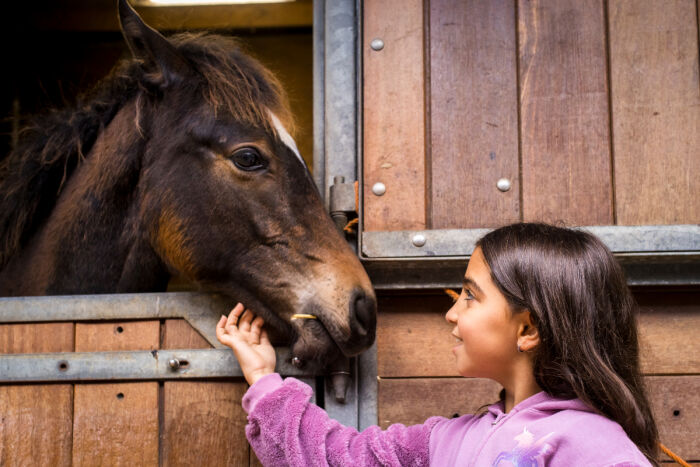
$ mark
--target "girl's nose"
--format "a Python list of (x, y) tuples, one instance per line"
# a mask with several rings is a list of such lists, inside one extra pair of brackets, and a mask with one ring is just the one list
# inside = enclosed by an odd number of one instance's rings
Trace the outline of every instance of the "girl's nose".
[(447, 312), (445, 316), (446, 321), (452, 323), (456, 323), (456, 319), (457, 317), (455, 309), (455, 308), (454, 304)]

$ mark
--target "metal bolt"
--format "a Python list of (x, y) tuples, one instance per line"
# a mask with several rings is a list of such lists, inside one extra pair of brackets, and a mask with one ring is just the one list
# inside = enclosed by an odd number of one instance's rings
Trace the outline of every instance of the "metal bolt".
[(178, 370), (180, 367), (180, 362), (178, 359), (174, 358), (168, 361), (168, 363), (171, 369), (174, 371)]
[(511, 183), (509, 179), (505, 178), (502, 178), (497, 181), (497, 187), (500, 191), (505, 192), (509, 191), (511, 187)]
[(386, 191), (386, 187), (383, 183), (379, 182), (376, 182), (372, 187), (372, 192), (377, 196), (382, 196)]
[(300, 368), (303, 366), (303, 362), (300, 358), (295, 356), (291, 360), (292, 365), (296, 367), (296, 368)]
[(421, 247), (425, 245), (426, 241), (426, 237), (422, 234), (417, 234), (413, 236), (412, 241), (413, 245), (417, 247)]
[(384, 47), (384, 43), (382, 39), (376, 38), (371, 41), (370, 46), (373, 50), (378, 51), (382, 50)]

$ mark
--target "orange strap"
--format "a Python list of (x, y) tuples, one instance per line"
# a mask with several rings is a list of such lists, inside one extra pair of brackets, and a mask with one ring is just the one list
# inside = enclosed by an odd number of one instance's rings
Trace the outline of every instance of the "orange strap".
[(444, 292), (448, 295), (454, 300), (452, 301), (457, 301), (460, 295), (458, 293), (451, 289), (444, 289)]
[(343, 230), (348, 233), (353, 233), (353, 229), (352, 227), (359, 222), (358, 218), (357, 218), (350, 220), (346, 225)]
[(682, 466), (687, 467), (691, 467), (690, 465), (681, 458), (674, 453), (664, 445), (660, 442), (658, 444), (662, 451), (669, 457), (674, 461)]

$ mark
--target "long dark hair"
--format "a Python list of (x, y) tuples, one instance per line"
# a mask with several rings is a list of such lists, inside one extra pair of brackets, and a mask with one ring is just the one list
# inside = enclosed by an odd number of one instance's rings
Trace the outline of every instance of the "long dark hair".
[(529, 310), (538, 329), (540, 342), (534, 351), (534, 375), (539, 386), (550, 395), (561, 398), (578, 398), (598, 412), (620, 424), (630, 438), (654, 465), (658, 465), (658, 432), (643, 385), (640, 369), (636, 317), (636, 305), (627, 284), (621, 267), (607, 247), (595, 236), (584, 231), (536, 223), (519, 223), (500, 228), (485, 235), (477, 244), (490, 268), (492, 280), (506, 297), (513, 310)]

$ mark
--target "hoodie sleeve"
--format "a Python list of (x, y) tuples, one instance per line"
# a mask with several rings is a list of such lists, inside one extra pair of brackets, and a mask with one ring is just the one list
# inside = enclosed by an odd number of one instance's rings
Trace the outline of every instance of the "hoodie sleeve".
[(421, 466), (429, 464), (429, 440), (431, 429), (442, 417), (433, 417), (421, 425), (407, 426), (396, 424), (383, 431), (377, 426), (370, 427), (360, 433), (356, 429), (344, 426), (329, 417), (325, 411), (310, 402), (312, 388), (295, 378), (282, 379), (277, 373), (260, 378), (248, 391), (243, 398), (243, 407), (248, 413), (247, 438), (263, 465), (308, 467), (312, 465)]

